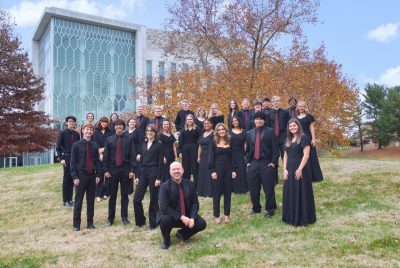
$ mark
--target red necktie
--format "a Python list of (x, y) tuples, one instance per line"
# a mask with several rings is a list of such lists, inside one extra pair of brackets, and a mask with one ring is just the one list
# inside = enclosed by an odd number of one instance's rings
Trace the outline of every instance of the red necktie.
[(180, 207), (181, 215), (185, 216), (185, 209), (184, 194), (182, 184), (180, 184), (182, 183), (178, 184), (179, 189), (180, 203)]
[(90, 148), (90, 143), (91, 142), (87, 141), (86, 150), (86, 170), (90, 175), (93, 171), (93, 164)]
[(71, 130), (71, 147), (73, 145), (75, 141), (74, 136), (74, 134)]
[(248, 110), (245, 110), (245, 124), (244, 128), (246, 129), (248, 126), (249, 117), (248, 114)]
[(260, 128), (258, 128), (256, 136), (254, 152), (254, 159), (257, 160), (260, 158)]
[(116, 156), (116, 164), (117, 166), (121, 166), (122, 164), (122, 138), (119, 134), (117, 137), (117, 141)]
[(139, 129), (140, 125), (140, 121), (141, 117), (139, 115), (137, 118), (137, 126)]
[(280, 132), (279, 125), (279, 120), (278, 111), (280, 110), (275, 110), (275, 120), (274, 131), (276, 136), (279, 136)]
[(158, 131), (158, 119), (156, 116), (155, 121), (155, 126)]
[(292, 118), (295, 118), (295, 112), (293, 108), (292, 111)]

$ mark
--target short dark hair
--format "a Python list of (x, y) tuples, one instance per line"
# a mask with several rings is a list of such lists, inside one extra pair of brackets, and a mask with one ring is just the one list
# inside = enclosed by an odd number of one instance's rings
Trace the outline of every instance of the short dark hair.
[(270, 99), (267, 97), (263, 99), (263, 102), (270, 102)]
[(293, 99), (297, 105), (297, 99), (294, 97), (290, 97), (288, 101), (289, 104)]
[(92, 112), (88, 112), (86, 115), (86, 119), (89, 115), (93, 115), (93, 119), (94, 117), (94, 113)]
[(254, 115), (254, 119), (263, 119), (261, 120), (266, 121), (266, 115), (264, 111), (257, 111)]
[(125, 122), (121, 119), (117, 119), (114, 123), (114, 127), (118, 125), (122, 125), (125, 129)]
[(257, 105), (263, 106), (261, 105), (263, 104), (259, 101), (256, 101), (253, 103), (253, 107)]
[(65, 119), (65, 122), (68, 122), (68, 120), (73, 120), (75, 123), (77, 121), (76, 117), (72, 115), (68, 115)]

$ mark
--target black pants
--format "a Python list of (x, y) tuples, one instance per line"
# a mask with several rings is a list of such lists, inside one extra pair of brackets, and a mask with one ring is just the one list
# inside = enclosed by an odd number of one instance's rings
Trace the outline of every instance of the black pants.
[(172, 228), (182, 228), (177, 232), (179, 232), (184, 240), (188, 240), (190, 237), (206, 228), (206, 222), (203, 218), (199, 216), (195, 219), (194, 226), (193, 228), (190, 228), (184, 225), (181, 220), (179, 220), (175, 221), (173, 217), (168, 215), (162, 215), (160, 219), (160, 226), (161, 232), (164, 238), (169, 239)]
[(220, 217), (220, 203), (221, 195), (224, 194), (224, 215), (229, 216), (230, 214), (231, 201), (232, 185), (232, 166), (225, 162), (216, 162), (215, 166), (215, 170), (217, 174), (217, 180), (212, 180), (214, 189), (213, 196), (213, 211), (214, 217)]
[(87, 209), (87, 225), (93, 224), (94, 212), (94, 206), (95, 196), (96, 184), (95, 173), (89, 174), (82, 170), (79, 174), (79, 178), (80, 182), (78, 186), (76, 186), (76, 191), (74, 208), (73, 215), (73, 227), (80, 227), (81, 221), (81, 215), (82, 205), (85, 193), (86, 193)]
[(129, 200), (128, 196), (129, 188), (129, 173), (130, 169), (129, 165), (126, 164), (119, 167), (111, 167), (110, 170), (111, 178), (109, 178), (109, 186), (110, 196), (108, 210), (108, 220), (113, 222), (115, 218), (116, 198), (117, 200), (118, 186), (120, 183), (121, 187), (121, 219), (128, 219), (128, 208)]
[(105, 179), (103, 175), (102, 175), (100, 179), (100, 181), (96, 186), (96, 197), (110, 196), (109, 195), (109, 180)]
[(191, 144), (184, 144), (182, 150), (182, 163), (184, 170), (183, 178), (186, 178), (190, 180), (191, 175), (193, 175), (193, 179), (197, 190), (198, 165), (197, 159), (198, 151), (198, 145), (193, 143), (189, 143)]
[(134, 194), (134, 201), (133, 199), (134, 206), (135, 218), (135, 222), (137, 226), (143, 226), (146, 222), (146, 218), (144, 215), (144, 211), (142, 201), (144, 197), (148, 186), (150, 190), (149, 218), (149, 224), (151, 228), (157, 227), (156, 220), (156, 215), (158, 208), (158, 195), (159, 187), (155, 187), (155, 183), (157, 176), (157, 172), (158, 166), (145, 166), (140, 168), (140, 176), (139, 181)]
[(265, 160), (252, 160), (248, 169), (248, 177), (251, 182), (250, 194), (254, 212), (261, 212), (260, 196), (261, 186), (262, 185), (265, 194), (266, 200), (265, 209), (268, 211), (273, 211), (277, 208), (275, 196), (275, 169), (268, 165), (267, 161)]
[(64, 203), (70, 201), (72, 201), (73, 195), (73, 190), (74, 186), (72, 177), (70, 171), (70, 155), (66, 155), (65, 158), (65, 160), (66, 166), (63, 166), (63, 180), (62, 187), (63, 201)]

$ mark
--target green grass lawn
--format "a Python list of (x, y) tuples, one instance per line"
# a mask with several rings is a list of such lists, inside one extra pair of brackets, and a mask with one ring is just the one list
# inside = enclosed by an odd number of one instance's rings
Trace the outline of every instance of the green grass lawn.
[[(212, 217), (212, 200), (208, 198), (200, 198), (200, 213), (209, 222), (206, 230), (191, 239), (182, 246), (178, 245), (177, 239), (173, 236), (171, 249), (167, 251), (159, 249), (161, 235), (159, 230), (151, 231), (146, 227), (140, 229), (133, 226), (123, 226), (119, 217), (119, 200), (117, 207), (116, 223), (111, 227), (107, 227), (107, 200), (95, 204), (95, 223), (98, 229), (89, 231), (83, 228), (81, 232), (72, 232), (72, 209), (63, 208), (61, 202), (61, 184), (62, 170), (60, 165), (53, 165), (5, 169), (0, 169), (0, 267), (40, 267), (44, 266), (69, 267), (168, 267), (173, 266), (208, 267), (212, 266), (261, 267), (281, 266), (376, 267), (400, 267), (400, 161), (393, 161), (323, 158), (321, 164), (326, 179), (321, 183), (313, 184), (317, 213), (317, 222), (313, 226), (296, 228), (284, 224), (281, 219), (282, 183), (275, 187), (279, 209), (273, 219), (267, 219), (260, 215), (250, 217), (247, 214), (251, 208), (249, 195), (232, 195), (232, 221), (228, 224), (214, 224)], [(134, 223), (132, 197), (130, 196), (129, 214), (131, 222)], [(86, 206), (82, 214), (82, 228), (86, 225)], [(147, 195), (144, 206), (148, 208)]]

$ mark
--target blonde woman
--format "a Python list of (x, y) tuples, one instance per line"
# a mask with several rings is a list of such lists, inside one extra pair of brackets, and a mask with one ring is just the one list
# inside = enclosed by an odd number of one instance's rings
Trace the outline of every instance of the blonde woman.
[(224, 116), (218, 108), (218, 104), (217, 103), (213, 103), (210, 108), (209, 116), (208, 116), (213, 124), (215, 130), (216, 125), (219, 123), (224, 123)]

